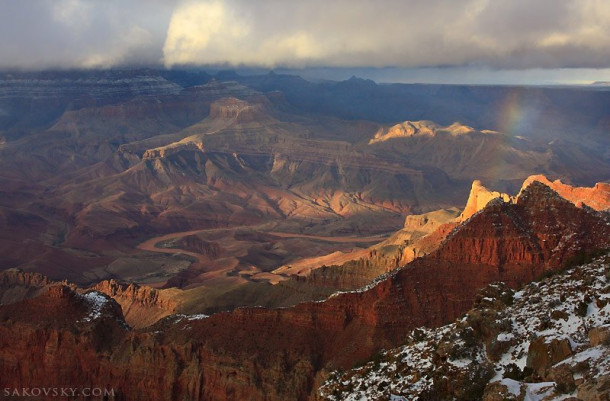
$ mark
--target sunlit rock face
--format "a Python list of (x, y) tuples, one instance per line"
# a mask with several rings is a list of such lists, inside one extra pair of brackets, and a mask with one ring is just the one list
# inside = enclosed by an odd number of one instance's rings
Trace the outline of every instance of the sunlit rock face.
[[(603, 215), (588, 208), (578, 208), (541, 183), (535, 182), (523, 190), (515, 203), (494, 201), (454, 230), (437, 250), (357, 291), (336, 294), (323, 302), (311, 302), (284, 309), (246, 308), (209, 316), (172, 316), (143, 331), (128, 331), (115, 303), (104, 297), (104, 304), (87, 302), (67, 286), (54, 288), (49, 294), (0, 307), (1, 338), (11, 344), (0, 377), (11, 379), (4, 385), (12, 387), (25, 378), (18, 372), (27, 372), (28, 378), (55, 383), (70, 380), (75, 384), (93, 380), (117, 387), (132, 400), (144, 400), (154, 393), (157, 397), (226, 400), (236, 396), (254, 399), (307, 399), (313, 395), (329, 369), (347, 369), (383, 348), (387, 349), (401, 344), (413, 329), (422, 325), (433, 327), (449, 323), (471, 307), (479, 289), (494, 281), (504, 281), (508, 287), (515, 288), (536, 278), (545, 272), (563, 267), (575, 258), (610, 246), (610, 225)], [(84, 362), (77, 371), (57, 368), (68, 362), (67, 355), (79, 355)], [(487, 302), (493, 293), (488, 291), (479, 302)], [(40, 354), (54, 363), (40, 364)], [(56, 347), (59, 337), (63, 347)], [(16, 369), (17, 360), (23, 370)]]
[(463, 221), (471, 217), (472, 215), (481, 210), (492, 200), (498, 198), (506, 202), (510, 202), (512, 199), (510, 195), (501, 192), (491, 191), (485, 187), (483, 185), (481, 181), (475, 180), (472, 185), (471, 191), (465, 208), (457, 220)]
[(560, 180), (551, 181), (543, 175), (535, 175), (527, 178), (523, 184), (523, 188), (527, 187), (531, 182), (536, 181), (543, 183), (551, 188), (564, 198), (581, 207), (585, 205), (599, 211), (610, 209), (610, 183), (596, 183), (594, 187), (577, 187), (562, 183)]

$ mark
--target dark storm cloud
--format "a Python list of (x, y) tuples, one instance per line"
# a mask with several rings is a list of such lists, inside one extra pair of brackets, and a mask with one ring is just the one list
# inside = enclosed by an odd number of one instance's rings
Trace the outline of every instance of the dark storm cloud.
[(9, 1), (0, 2), (0, 67), (33, 68), (64, 67), (106, 67), (128, 63), (158, 63), (162, 56), (161, 46), (165, 38), (168, 23), (177, 2), (157, 0), (106, 0), (102, 1), (84, 0), (35, 0)]
[(383, 1), (313, 0), (296, 2), (233, 0), (185, 2), (173, 14), (164, 48), (164, 59), (167, 65), (186, 63), (217, 63), (302, 66), (322, 65), (339, 66), (396, 66), (409, 67), (443, 65), (487, 65), (500, 68), (562, 67), (567, 66), (606, 67), (610, 62), (610, 3), (596, 0), (485, 0)]
[(467, 65), (507, 68), (610, 67), (610, 2), (603, 0), (431, 0), (424, 1), (386, 0), (307, 0), (295, 1), (273, 0), (209, 0), (175, 1), (151, 0), (34, 0), (12, 1), (0, 2), (0, 67), (99, 67), (136, 63), (163, 63), (167, 66), (186, 64), (224, 64), (275, 67), (342, 66), (403, 67)]

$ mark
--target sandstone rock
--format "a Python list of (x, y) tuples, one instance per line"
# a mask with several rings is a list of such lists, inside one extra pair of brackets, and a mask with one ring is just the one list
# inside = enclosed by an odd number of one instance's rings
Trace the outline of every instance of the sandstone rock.
[(610, 184), (606, 183), (597, 183), (593, 188), (579, 187), (574, 187), (564, 184), (559, 180), (552, 182), (542, 175), (535, 175), (527, 178), (523, 184), (519, 194), (515, 197), (499, 192), (488, 190), (478, 179), (473, 182), (471, 190), (465, 209), (459, 217), (457, 221), (464, 221), (483, 208), (492, 200), (499, 198), (506, 202), (515, 202), (526, 188), (534, 182), (543, 184), (559, 194), (563, 198), (579, 207), (583, 207), (584, 204), (596, 210), (606, 210), (610, 208)]
[(121, 307), (126, 320), (129, 325), (135, 328), (142, 328), (150, 325), (162, 318), (176, 312), (181, 303), (171, 296), (175, 294), (175, 290), (161, 290), (145, 286), (140, 286), (133, 283), (129, 284), (121, 283), (115, 280), (106, 280), (90, 288), (112, 297)]
[(562, 361), (572, 355), (572, 349), (568, 339), (559, 339), (545, 336), (541, 336), (531, 341), (528, 351), (526, 366), (532, 369), (539, 377), (543, 378), (547, 377), (549, 368), (555, 364)]
[(413, 240), (403, 246), (399, 261), (400, 265), (404, 265), (419, 257), (422, 257), (434, 251), (452, 231), (456, 227), (458, 223), (454, 221), (452, 221), (440, 225), (432, 232), (422, 237)]
[(604, 345), (610, 345), (610, 325), (601, 326), (595, 327), (589, 330), (588, 335), (591, 346)]
[(475, 180), (472, 185), (469, 197), (466, 205), (462, 213), (458, 218), (458, 221), (465, 221), (477, 212), (481, 210), (491, 201), (499, 198), (506, 202), (510, 202), (513, 198), (509, 195), (501, 192), (491, 191), (485, 187), (483, 185), (480, 180)]
[(379, 142), (383, 142), (393, 138), (409, 137), (416, 136), (434, 136), (440, 127), (435, 123), (430, 121), (406, 121), (388, 128), (381, 128), (369, 142), (371, 144)]
[(420, 121), (407, 121), (388, 127), (380, 128), (369, 142), (371, 144), (382, 142), (395, 138), (426, 137), (434, 137), (440, 133), (448, 134), (454, 137), (476, 133), (492, 133), (492, 131), (477, 131), (472, 127), (456, 122), (448, 126), (441, 126), (431, 121), (422, 120)]
[(474, 304), (475, 307), (482, 307), (491, 308), (495, 310), (500, 310), (508, 306), (512, 305), (514, 293), (514, 291), (503, 282), (499, 282), (490, 284), (478, 291)]
[(416, 233), (428, 234), (436, 230), (443, 224), (454, 221), (459, 214), (459, 210), (455, 207), (450, 209), (442, 209), (435, 211), (417, 215), (410, 215), (406, 217), (405, 223), (403, 229), (408, 232)]
[(560, 320), (560, 319), (568, 321), (569, 315), (567, 312), (559, 310), (555, 310), (551, 312), (551, 318), (555, 320)]
[[(487, 385), (485, 389), (482, 401), (516, 401), (520, 399), (519, 395), (516, 395), (510, 391), (507, 385), (500, 382), (494, 382)], [(512, 382), (518, 384), (518, 382)]]
[[(37, 296), (45, 292), (46, 287), (53, 285), (60, 284), (59, 282), (52, 281), (42, 274), (30, 272), (26, 272), (16, 269), (9, 269), (4, 271), (0, 272), (0, 304), (8, 304), (18, 302), (22, 300)], [(63, 284), (67, 284), (65, 281)]]
[(563, 364), (556, 367), (551, 368), (548, 375), (549, 379), (555, 382), (557, 390), (562, 393), (571, 393), (576, 387), (576, 386), (573, 374), (570, 368), (567, 364)]
[(600, 376), (595, 380), (588, 382), (584, 383), (578, 387), (578, 398), (584, 401), (606, 401), (610, 400), (610, 377), (606, 376)]
[(45, 297), (54, 298), (68, 298), (72, 296), (74, 296), (74, 292), (68, 286), (64, 285), (55, 285), (50, 287), (49, 287), (44, 295)]
[(165, 158), (170, 156), (175, 155), (183, 151), (199, 151), (203, 152), (204, 150), (203, 144), (199, 143), (191, 142), (177, 142), (169, 145), (157, 148), (147, 150), (143, 153), (142, 158), (145, 159), (152, 159)]
[(523, 184), (522, 189), (527, 187), (531, 182), (538, 181), (548, 186), (564, 198), (568, 200), (579, 207), (584, 204), (598, 211), (610, 209), (610, 183), (598, 183), (593, 187), (574, 187), (563, 183), (559, 180), (551, 181), (543, 175), (535, 175), (527, 178)]

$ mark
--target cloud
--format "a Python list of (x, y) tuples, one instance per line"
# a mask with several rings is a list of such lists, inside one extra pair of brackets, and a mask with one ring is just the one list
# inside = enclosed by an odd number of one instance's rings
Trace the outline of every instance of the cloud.
[(158, 64), (162, 56), (161, 46), (165, 38), (168, 23), (177, 2), (156, 0), (143, 1), (137, 0), (107, 0), (103, 1), (85, 0), (29, 0), (0, 2), (0, 34), (3, 39), (0, 43), (0, 68), (16, 68), (37, 69), (41, 68), (108, 67), (124, 64)]
[(167, 66), (179, 64), (218, 64), (301, 67), (312, 66), (388, 66), (411, 67), (443, 65), (487, 65), (500, 68), (608, 67), (610, 62), (610, 3), (602, 0), (444, 0), (425, 1), (315, 0), (295, 2), (268, 0), (253, 2), (249, 0), (203, 0), (184, 3), (178, 6), (171, 19), (164, 47), (164, 61)]
[(200, 52), (205, 51), (209, 60), (214, 60), (218, 62), (224, 62), (225, 57), (235, 57), (232, 50), (236, 47), (236, 44), (250, 32), (244, 22), (234, 15), (222, 1), (211, 1), (200, 3), (188, 3), (177, 9), (172, 16), (167, 33), (167, 37), (163, 49), (165, 60), (168, 65), (190, 63), (199, 58)]
[(0, 2), (0, 68), (105, 67), (135, 64), (196, 65), (221, 65), (280, 67), (311, 67), (315, 66), (360, 67), (485, 66), (512, 69), (576, 67), (610, 68), (610, 3), (606, 0), (439, 0), (137, 0), (29, 0)]

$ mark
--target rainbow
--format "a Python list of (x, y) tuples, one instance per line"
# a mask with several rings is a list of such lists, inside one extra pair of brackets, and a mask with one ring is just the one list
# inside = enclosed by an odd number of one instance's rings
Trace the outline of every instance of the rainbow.
[(498, 129), (500, 132), (512, 135), (519, 135), (530, 124), (537, 114), (537, 108), (534, 102), (530, 99), (526, 99), (523, 88), (513, 88), (507, 95), (504, 100), (499, 106), (497, 119), (498, 123)]
[[(507, 92), (503, 99), (500, 100), (494, 114), (496, 125), (495, 129), (503, 134), (507, 134), (513, 137), (524, 134), (538, 116), (539, 109), (536, 99), (528, 95), (525, 88), (511, 88)], [(486, 156), (490, 162), (490, 168), (487, 172), (488, 177), (492, 180), (504, 180), (515, 173), (518, 175), (524, 172), (511, 172), (504, 161), (507, 155), (505, 153), (507, 148), (503, 146), (499, 146)]]

